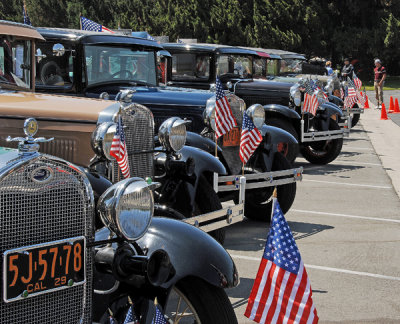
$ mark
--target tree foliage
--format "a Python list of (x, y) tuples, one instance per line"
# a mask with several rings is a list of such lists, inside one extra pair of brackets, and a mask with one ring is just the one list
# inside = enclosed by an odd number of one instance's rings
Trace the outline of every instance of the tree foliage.
[[(365, 78), (372, 78), (373, 58), (379, 57), (384, 63), (391, 75), (400, 74), (400, 53), (398, 49), (400, 38), (400, 0), (394, 0), (224, 0), (104, 0), (100, 1), (94, 0), (25, 0), (28, 13), (34, 26), (79, 28), (79, 14), (111, 28), (128, 28), (134, 30), (145, 30), (154, 35), (168, 35), (171, 41), (181, 38), (196, 38), (201, 42), (207, 42), (257, 47), (285, 49), (305, 54), (309, 57), (315, 56), (324, 57), (333, 61), (334, 66), (341, 65), (344, 57), (350, 57), (358, 62), (357, 68)], [(0, 0), (0, 19), (22, 22), (22, 0)]]

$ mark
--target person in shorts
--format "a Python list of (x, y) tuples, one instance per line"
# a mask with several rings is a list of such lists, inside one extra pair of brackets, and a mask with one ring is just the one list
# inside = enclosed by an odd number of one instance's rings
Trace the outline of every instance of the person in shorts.
[(381, 108), (384, 101), (383, 96), (383, 90), (384, 82), (386, 78), (386, 70), (382, 63), (379, 59), (375, 59), (374, 64), (375, 62), (374, 75), (375, 75), (374, 80), (374, 85), (377, 103), (377, 108)]

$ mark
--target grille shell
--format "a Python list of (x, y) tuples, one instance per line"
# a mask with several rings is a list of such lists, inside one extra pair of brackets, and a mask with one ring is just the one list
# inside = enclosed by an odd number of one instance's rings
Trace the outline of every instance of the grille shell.
[[(34, 158), (14, 161), (5, 172), (0, 174), (0, 230), (2, 234), (0, 238), (0, 250), (1, 254), (10, 249), (49, 242), (79, 236), (85, 236), (87, 243), (94, 241), (93, 206), (93, 195), (87, 180), (75, 167), (60, 159), (37, 154)], [(62, 319), (62, 323), (91, 323), (91, 312), (93, 265), (93, 256), (91, 250), (86, 249), (86, 283), (81, 285), (40, 295), (9, 303), (5, 303), (3, 299), (3, 291), (1, 291), (0, 310), (0, 323), (56, 323)], [(39, 167), (50, 167), (54, 172), (52, 179), (45, 183), (39, 183), (32, 181), (29, 175), (31, 171)], [(3, 257), (0, 261), (0, 269), (3, 269)]]
[[(154, 173), (153, 165), (154, 143), (154, 120), (152, 112), (145, 106), (138, 104), (130, 104), (130, 105), (123, 107), (120, 112), (124, 128), (126, 144), (131, 177), (140, 177), (144, 179), (147, 177), (153, 177)], [(118, 175), (118, 165), (115, 160), (113, 163), (113, 182), (117, 182), (119, 178), (122, 179), (122, 174)]]

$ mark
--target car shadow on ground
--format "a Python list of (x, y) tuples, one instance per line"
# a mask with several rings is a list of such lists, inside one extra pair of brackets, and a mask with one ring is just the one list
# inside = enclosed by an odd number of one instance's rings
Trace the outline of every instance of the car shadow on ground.
[[(310, 164), (300, 165), (302, 164), (296, 165), (296, 167), (303, 166), (303, 173), (306, 175), (324, 175), (339, 174), (343, 172), (348, 172), (361, 169), (366, 168), (365, 166), (358, 166), (346, 164), (338, 164), (334, 163), (336, 164), (320, 165), (314, 165)], [(345, 175), (339, 176), (341, 178), (350, 178), (347, 176), (343, 176)]]
[[(224, 247), (225, 249), (237, 251), (261, 251), (264, 249), (269, 230), (269, 224), (245, 219), (244, 221), (232, 225), (226, 228), (226, 237)], [(296, 241), (319, 233), (325, 230), (333, 229), (334, 227), (322, 224), (289, 221), (288, 224)]]

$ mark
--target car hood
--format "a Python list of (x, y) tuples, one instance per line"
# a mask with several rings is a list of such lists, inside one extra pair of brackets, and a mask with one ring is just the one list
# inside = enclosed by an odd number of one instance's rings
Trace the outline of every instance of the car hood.
[(96, 123), (100, 112), (110, 106), (110, 102), (105, 100), (82, 98), (68, 96), (40, 94), (30, 92), (10, 91), (2, 91), (0, 94), (0, 115), (4, 116), (23, 117), (34, 117), (40, 119), (48, 119), (74, 121), (83, 121)]
[(194, 89), (190, 89), (170, 87), (166, 86), (167, 87), (149, 88), (140, 87), (135, 89), (136, 91), (133, 97), (133, 101), (140, 104), (152, 106), (156, 105), (159, 106), (163, 105), (186, 106), (190, 106), (205, 107), (207, 100), (216, 94), (213, 92)]
[(274, 91), (282, 90), (283, 91), (289, 91), (290, 87), (294, 84), (293, 83), (287, 82), (279, 82), (267, 80), (258, 79), (254, 79), (251, 81), (247, 81), (241, 82), (236, 85), (236, 88), (239, 92), (241, 89), (246, 90), (264, 90), (266, 89)]

